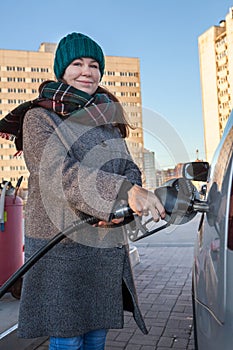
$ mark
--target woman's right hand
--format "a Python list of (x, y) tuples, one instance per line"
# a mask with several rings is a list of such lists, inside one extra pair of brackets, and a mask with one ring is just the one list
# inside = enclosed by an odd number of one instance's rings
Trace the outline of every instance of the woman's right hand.
[(160, 220), (161, 219), (159, 218), (164, 219), (166, 214), (164, 208), (159, 199), (154, 193), (143, 188), (137, 185), (134, 185), (128, 192), (128, 203), (131, 208), (137, 215), (142, 216), (142, 215), (147, 216), (150, 212), (155, 222)]

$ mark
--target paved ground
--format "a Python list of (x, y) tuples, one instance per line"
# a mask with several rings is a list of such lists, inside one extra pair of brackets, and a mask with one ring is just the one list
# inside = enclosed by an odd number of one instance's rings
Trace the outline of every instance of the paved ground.
[[(171, 349), (182, 350), (186, 349), (190, 350), (194, 350), (194, 344), (192, 330), (191, 280), (191, 269), (193, 258), (193, 246), (189, 243), (177, 243), (177, 239), (174, 238), (174, 245), (172, 242), (164, 244), (156, 243), (138, 243), (137, 246), (140, 257), (140, 263), (134, 267), (135, 280), (137, 287), (140, 305), (149, 331), (149, 335), (143, 335), (136, 325), (130, 314), (125, 314), (125, 327), (121, 330), (111, 330), (108, 335), (107, 341), (106, 350), (162, 350)], [(37, 348), (37, 350), (48, 350), (48, 342), (46, 342)]]

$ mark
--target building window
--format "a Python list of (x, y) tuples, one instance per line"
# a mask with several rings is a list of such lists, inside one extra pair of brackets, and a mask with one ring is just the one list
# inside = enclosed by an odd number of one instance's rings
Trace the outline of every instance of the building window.
[(31, 82), (36, 83), (40, 83), (44, 81), (46, 79), (40, 78), (31, 78)]
[(17, 67), (17, 71), (25, 71), (25, 67)]
[(7, 71), (15, 71), (16, 69), (15, 68), (17, 67), (11, 66), (7, 66)]
[(14, 88), (8, 88), (8, 93), (16, 93), (16, 89)]
[(25, 78), (21, 78), (17, 77), (19, 78), (11, 77), (7, 77), (7, 82), (25, 82), (26, 81)]
[(15, 82), (16, 80), (16, 78), (12, 77), (7, 77), (7, 81), (10, 82)]
[(47, 68), (31, 67), (31, 72), (44, 72), (48, 73), (49, 71), (49, 69)]
[(47, 68), (41, 68), (41, 72), (45, 72), (48, 73), (49, 71), (49, 69)]
[(23, 89), (21, 88), (16, 90), (18, 91), (16, 92), (21, 93), (26, 93), (26, 89)]

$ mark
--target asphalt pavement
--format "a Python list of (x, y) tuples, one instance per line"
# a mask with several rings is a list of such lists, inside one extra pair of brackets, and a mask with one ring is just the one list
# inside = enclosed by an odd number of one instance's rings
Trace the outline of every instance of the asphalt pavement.
[[(132, 244), (137, 248), (139, 254), (140, 262), (134, 266), (134, 273), (140, 306), (149, 332), (147, 335), (143, 335), (136, 325), (131, 314), (125, 312), (125, 325), (123, 329), (119, 330), (110, 330), (107, 337), (106, 350), (165, 350), (169, 349), (184, 350), (194, 350), (192, 309), (191, 286), (191, 276), (193, 257), (194, 243), (200, 218), (197, 216), (189, 223), (178, 226), (171, 226), (160, 232), (143, 239)], [(48, 350), (48, 341), (46, 341), (35, 349), (39, 350)], [(151, 229), (157, 225), (153, 223)]]

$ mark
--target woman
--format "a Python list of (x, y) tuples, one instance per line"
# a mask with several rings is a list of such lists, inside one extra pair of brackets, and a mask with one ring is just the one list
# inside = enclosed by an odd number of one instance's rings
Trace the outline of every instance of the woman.
[(123, 310), (132, 311), (136, 322), (143, 333), (147, 333), (138, 305), (129, 258), (129, 254), (123, 219), (112, 219), (112, 214), (119, 204), (127, 203), (137, 215), (152, 213), (155, 222), (165, 215), (164, 209), (156, 196), (141, 187), (141, 175), (139, 169), (133, 162), (124, 141), (128, 128), (122, 108), (113, 95), (99, 86), (104, 70), (104, 55), (99, 45), (89, 37), (79, 33), (72, 33), (62, 39), (57, 48), (54, 63), (54, 71), (58, 82), (46, 82), (40, 87), (40, 97), (32, 102), (29, 110), (20, 119), (23, 128), (18, 135), (22, 135), (25, 161), (30, 173), (28, 198), (25, 215), (25, 253), (27, 259), (57, 233), (78, 219), (99, 218), (93, 225), (86, 225), (60, 243), (49, 252), (26, 274), (23, 284), (20, 306), (18, 332), (19, 337), (30, 338), (44, 336), (50, 336), (50, 350), (61, 349), (104, 349), (107, 330), (113, 328), (123, 328)]

